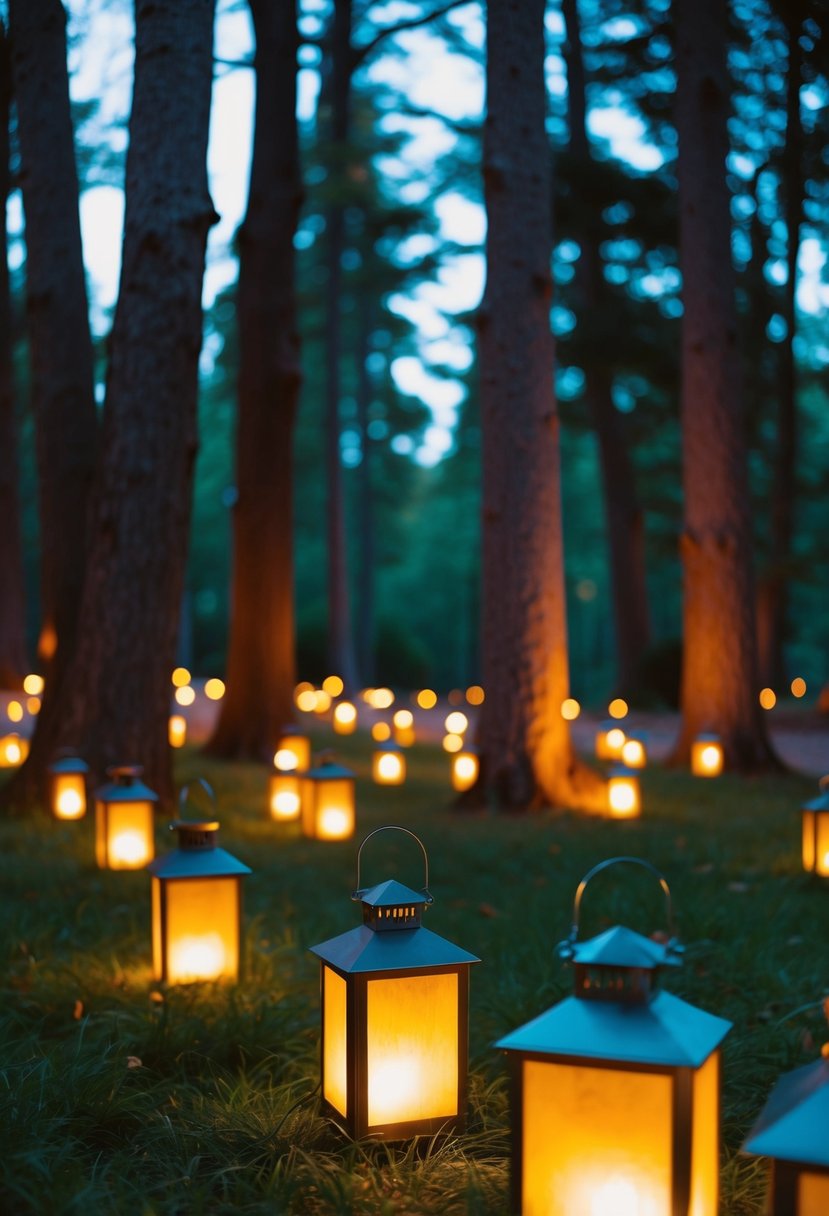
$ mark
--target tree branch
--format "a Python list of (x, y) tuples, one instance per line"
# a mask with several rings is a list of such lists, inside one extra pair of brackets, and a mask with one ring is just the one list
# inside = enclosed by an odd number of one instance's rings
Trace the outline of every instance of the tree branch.
[(473, 0), (449, 0), (449, 2), (429, 13), (381, 29), (366, 43), (353, 49), (352, 56), (352, 71), (356, 70), (362, 63), (377, 47), (385, 38), (428, 24), (455, 9), (473, 2)]

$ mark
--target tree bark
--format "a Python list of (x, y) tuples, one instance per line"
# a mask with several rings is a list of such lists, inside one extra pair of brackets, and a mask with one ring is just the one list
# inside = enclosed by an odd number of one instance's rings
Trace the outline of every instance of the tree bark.
[[(0, 267), (0, 688), (19, 689), (27, 670), (25, 627), (25, 602), (18, 475), (18, 444), (12, 364), (12, 314), (5, 238)], [(5, 26), (0, 21), (0, 204), (3, 210), (3, 229), (5, 237), (6, 202), (9, 194), (9, 124), (12, 89), (9, 41)]]
[(479, 347), (483, 458), (482, 523), (483, 534), (482, 665), (487, 695), (480, 722), (481, 777), (475, 794), (500, 809), (520, 809), (545, 804), (601, 809), (605, 804), (603, 781), (577, 762), (561, 705), (569, 690), (557, 416), (553, 388), (553, 340), (550, 326), (551, 176), (545, 117), (543, 0), (490, 0), (487, 12), (487, 111), (484, 133), (484, 190), (488, 221), (486, 287), (479, 318)]
[(256, 40), (256, 109), (248, 209), (239, 235), (240, 267), (238, 296), (239, 360), (236, 472), (238, 495), (233, 518), (233, 561), (230, 640), (227, 670), (227, 690), (218, 724), (207, 750), (214, 755), (271, 761), (278, 736), (293, 712), (294, 663), (292, 439), (301, 380), (295, 298), (294, 237), (302, 197), (296, 116), (296, 61), (298, 37), (294, 5), (273, 5), (270, 0), (250, 0)]
[[(585, 394), (597, 439), (602, 477), (616, 646), (617, 685), (620, 692), (634, 691), (643, 656), (651, 640), (646, 577), (644, 515), (637, 496), (635, 475), (623, 419), (612, 399), (613, 374), (601, 350), (597, 350), (593, 360), (585, 365)], [(577, 268), (582, 325), (596, 324), (599, 318), (608, 316), (612, 305), (605, 289), (599, 248), (601, 240), (601, 200), (591, 196), (590, 203), (582, 209), (578, 235), (581, 252)], [(562, 8), (567, 36), (566, 60), (568, 83), (569, 143), (574, 162), (589, 167), (591, 154), (586, 124), (586, 84), (577, 0), (563, 0)]]
[(678, 0), (677, 13), (680, 257), (683, 280), (683, 300), (681, 400), (685, 513), (681, 548), (684, 571), (684, 653), (681, 699), (682, 722), (673, 760), (687, 764), (693, 738), (705, 729), (721, 735), (727, 768), (750, 772), (774, 760), (759, 706), (749, 493), (730, 238), (729, 199), (725, 175), (729, 97), (725, 67), (726, 0)]
[(146, 780), (169, 808), (174, 791), (167, 728), (188, 530), (193, 462), (195, 453), (198, 361), (202, 336), (201, 292), (207, 232), (215, 217), (207, 189), (206, 154), (212, 75), (213, 0), (137, 0), (135, 76), (126, 173), (126, 211), (119, 296), (112, 335), (101, 457), (92, 506), (89, 551), (76, 647), (60, 692), (58, 743), (79, 751), (98, 779), (109, 764), (138, 762), (144, 766)]

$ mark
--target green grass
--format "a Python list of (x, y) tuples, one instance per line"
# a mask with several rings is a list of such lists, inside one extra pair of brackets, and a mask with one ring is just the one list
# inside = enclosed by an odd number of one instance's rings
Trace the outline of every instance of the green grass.
[[(446, 758), (437, 748), (417, 747), (409, 753), (410, 779), (404, 788), (380, 790), (368, 781), (368, 741), (358, 735), (336, 745), (358, 772), (358, 838), (343, 844), (312, 843), (265, 818), (266, 771), (253, 766), (220, 765), (186, 749), (178, 763), (182, 782), (204, 774), (218, 790), (221, 844), (254, 867), (246, 887), (246, 980), (235, 988), (200, 984), (160, 991), (150, 977), (148, 876), (100, 871), (93, 864), (92, 821), (58, 825), (44, 813), (0, 822), (0, 921), (5, 962), (0, 1019), (0, 1209), (5, 1213), (195, 1216), (200, 1213), (506, 1214), (509, 1116), (504, 1063), (491, 1042), (568, 993), (572, 977), (553, 952), (569, 928), (574, 887), (591, 865), (610, 855), (635, 854), (655, 862), (672, 884), (678, 930), (687, 947), (685, 966), (666, 980), (672, 991), (735, 1022), (724, 1051), (722, 1211), (730, 1216), (760, 1216), (765, 1165), (738, 1155), (741, 1140), (779, 1072), (813, 1060), (828, 1032), (819, 1005), (829, 980), (829, 889), (800, 872), (798, 808), (815, 783), (801, 778), (701, 781), (655, 768), (643, 776), (645, 813), (640, 821), (613, 823), (564, 813), (502, 818), (451, 811)], [(429, 852), (434, 906), (426, 920), (432, 929), (483, 958), (471, 975), (469, 1128), (464, 1136), (404, 1145), (353, 1144), (318, 1113), (318, 966), (306, 948), (358, 923), (352, 902), (357, 842), (385, 822), (402, 824), (421, 835)], [(665, 927), (660, 892), (646, 875), (624, 867), (591, 883), (583, 908), (586, 935), (619, 920), (647, 933)], [(373, 841), (364, 854), (364, 883), (396, 875), (414, 887), (421, 884), (417, 850), (404, 837), (391, 834)], [(163, 823), (158, 826), (159, 849), (169, 846)]]

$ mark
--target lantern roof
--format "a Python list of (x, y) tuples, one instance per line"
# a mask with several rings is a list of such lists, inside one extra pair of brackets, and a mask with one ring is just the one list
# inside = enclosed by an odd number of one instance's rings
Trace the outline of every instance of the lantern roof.
[(325, 760), (318, 762), (302, 775), (306, 778), (317, 780), (352, 779), (355, 775), (354, 771), (333, 761)]
[(57, 757), (48, 767), (49, 773), (54, 775), (67, 774), (84, 774), (89, 772), (89, 767), (81, 757), (73, 754), (64, 754)]
[(418, 892), (394, 879), (390, 879), (365, 890), (355, 892), (354, 898), (372, 907), (396, 906), (404, 904), (412, 904), (427, 905), (432, 902), (431, 897), (422, 891)]
[(139, 765), (123, 765), (107, 768), (107, 774), (111, 780), (95, 790), (95, 797), (100, 801), (108, 803), (115, 802), (158, 801), (158, 794), (140, 780), (144, 768)]
[(251, 868), (214, 843), (219, 826), (217, 821), (193, 821), (179, 820), (170, 824), (170, 829), (179, 832), (179, 847), (154, 859), (146, 868), (156, 877), (162, 879), (175, 879), (242, 876), (251, 873)]
[(570, 997), (496, 1042), (495, 1046), (508, 1051), (557, 1057), (571, 1057), (667, 1067), (699, 1067), (717, 1047), (732, 1026), (730, 1022), (699, 1009), (669, 993), (659, 992), (650, 1003), (637, 1004), (585, 1001), (576, 996)]
[(820, 792), (817, 797), (804, 804), (803, 811), (822, 812), (829, 811), (829, 777), (822, 777), (820, 783)]
[(776, 1083), (762, 1111), (743, 1146), (743, 1152), (821, 1167), (829, 1169), (829, 1140), (826, 1130), (829, 1125), (829, 1060), (822, 1059), (783, 1075)]
[(436, 967), (478, 963), (480, 959), (429, 930), (422, 927), (377, 933), (367, 925), (361, 925), (309, 949), (321, 959), (343, 973), (382, 972), (404, 970), (426, 970)]
[(587, 941), (572, 943), (572, 961), (578, 965), (604, 966), (653, 970), (666, 965), (679, 965), (680, 960), (669, 945), (657, 942), (623, 926), (616, 926)]

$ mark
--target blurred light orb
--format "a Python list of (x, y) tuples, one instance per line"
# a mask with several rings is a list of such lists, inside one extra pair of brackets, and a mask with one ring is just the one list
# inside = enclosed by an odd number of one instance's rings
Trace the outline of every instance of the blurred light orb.
[(226, 689), (225, 683), (221, 679), (213, 677), (207, 680), (204, 687), (205, 696), (211, 700), (221, 700), (225, 693)]
[(776, 704), (777, 700), (776, 693), (769, 687), (764, 687), (759, 694), (759, 702), (762, 708), (766, 710), (772, 710)]
[(485, 699), (485, 693), (483, 687), (479, 685), (473, 685), (466, 689), (466, 699), (469, 704), (475, 706), (482, 704)]
[(11, 700), (8, 705), (7, 710), (8, 719), (13, 722), (20, 722), (24, 715), (23, 706), (18, 700)]
[(420, 708), (425, 709), (432, 709), (437, 703), (437, 694), (431, 689), (421, 689), (417, 695), (417, 703)]
[(371, 735), (374, 740), (378, 742), (385, 742), (390, 738), (392, 733), (390, 725), (385, 722), (377, 722), (372, 725), (371, 731)]
[(175, 668), (172, 674), (172, 682), (175, 687), (180, 688), (189, 685), (191, 681), (191, 672), (186, 668), (181, 666)]
[(444, 725), (446, 732), (450, 734), (462, 735), (468, 729), (468, 719), (466, 715), (460, 711), (453, 711), (448, 714), (445, 720)]
[(799, 698), (804, 696), (807, 690), (806, 681), (801, 677), (795, 677), (791, 683), (791, 692), (794, 697)]
[(561, 708), (561, 714), (564, 719), (568, 721), (573, 721), (577, 719), (581, 711), (581, 707), (578, 701), (574, 698), (567, 697), (562, 703)]
[(443, 737), (442, 745), (445, 751), (451, 754), (460, 751), (463, 747), (463, 739), (459, 734), (449, 733)]
[(402, 709), (395, 712), (393, 716), (393, 723), (396, 728), (405, 730), (412, 727), (414, 719), (412, 712), (407, 709)]
[(311, 687), (309, 688), (304, 688), (297, 693), (295, 697), (296, 706), (302, 712), (309, 713), (315, 711), (317, 702), (316, 691)]
[(617, 719), (621, 719), (625, 717), (629, 710), (627, 702), (622, 698), (615, 698), (610, 703), (608, 707), (608, 711), (611, 717)]
[(176, 688), (175, 699), (178, 704), (185, 707), (193, 704), (196, 698), (195, 690), (189, 685), (184, 685)]
[(42, 676), (34, 673), (30, 673), (24, 679), (23, 684), (23, 688), (26, 693), (31, 696), (40, 696), (44, 688), (44, 680)]
[(329, 675), (322, 682), (322, 690), (326, 692), (330, 697), (335, 698), (339, 696), (343, 691), (344, 687), (344, 683), (341, 677), (337, 675)]

